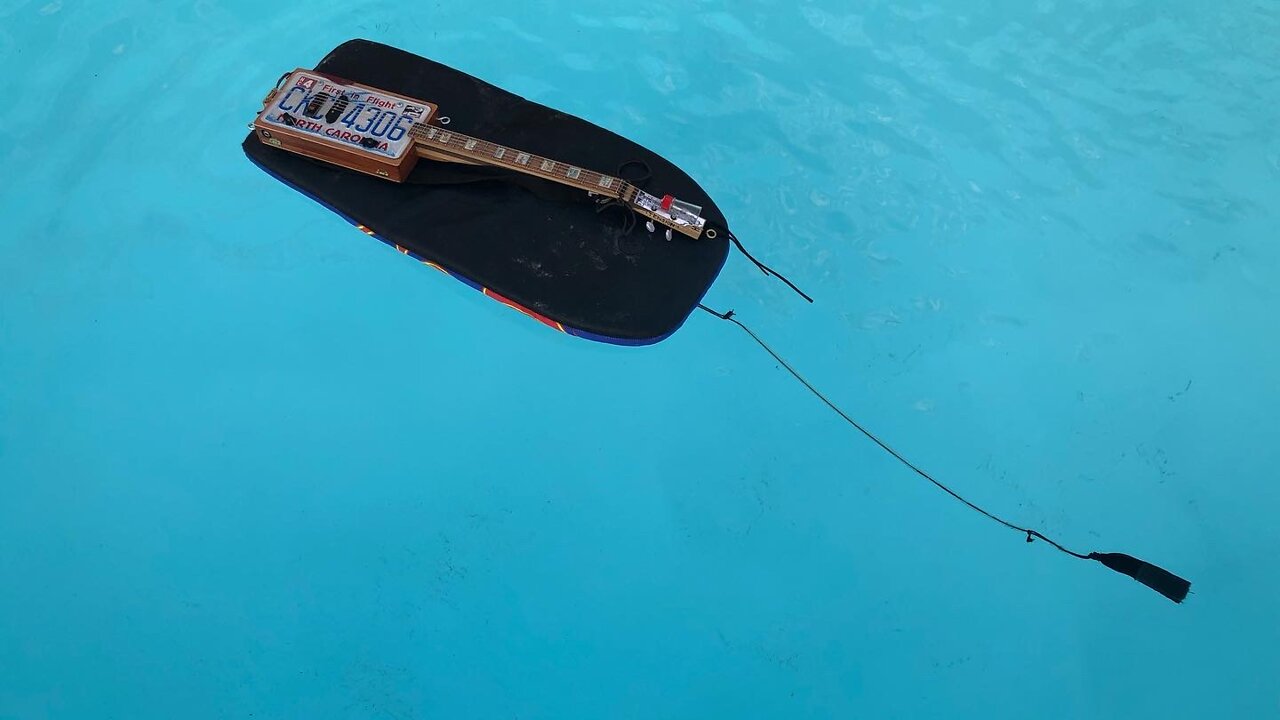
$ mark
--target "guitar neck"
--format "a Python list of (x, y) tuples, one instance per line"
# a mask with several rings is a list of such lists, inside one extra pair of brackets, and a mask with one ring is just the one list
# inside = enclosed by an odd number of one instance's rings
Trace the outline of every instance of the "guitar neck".
[(417, 124), (409, 132), (416, 139), (418, 153), (427, 157), (434, 155), (447, 155), (451, 160), (500, 167), (536, 176), (608, 197), (619, 198), (630, 185), (616, 177), (581, 168), (513, 148), (500, 145), (435, 126)]
[(696, 212), (672, 207), (672, 197), (658, 198), (619, 178), (544, 157), (522, 150), (501, 145), (436, 126), (418, 123), (408, 131), (415, 142), (415, 150), (420, 156), (430, 159), (499, 167), (541, 178), (627, 203), (633, 210), (659, 224), (695, 239), (702, 235), (703, 222)]

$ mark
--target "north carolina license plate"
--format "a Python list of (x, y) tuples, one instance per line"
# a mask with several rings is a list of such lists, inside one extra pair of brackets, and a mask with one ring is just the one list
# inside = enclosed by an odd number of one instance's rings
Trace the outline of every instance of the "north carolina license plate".
[(315, 74), (299, 70), (288, 77), (261, 118), (264, 123), (312, 135), (334, 145), (393, 159), (401, 158), (413, 145), (411, 128), (430, 119), (431, 109), (429, 105), (387, 93), (349, 85), (342, 85)]

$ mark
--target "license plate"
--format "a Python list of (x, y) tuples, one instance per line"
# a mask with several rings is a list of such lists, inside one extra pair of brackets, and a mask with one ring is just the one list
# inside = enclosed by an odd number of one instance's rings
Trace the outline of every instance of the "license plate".
[(266, 124), (307, 134), (333, 146), (393, 159), (400, 159), (413, 145), (413, 125), (429, 121), (432, 108), (429, 104), (354, 85), (342, 85), (318, 75), (300, 70), (292, 74), (281, 87), (260, 118)]

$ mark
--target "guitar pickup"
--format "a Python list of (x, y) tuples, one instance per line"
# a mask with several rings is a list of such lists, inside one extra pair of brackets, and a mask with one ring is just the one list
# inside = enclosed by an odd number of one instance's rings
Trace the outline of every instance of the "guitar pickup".
[(321, 116), (321, 111), (324, 106), (329, 100), (331, 96), (323, 91), (313, 96), (304, 110), (303, 116), (318, 120)]
[(332, 124), (338, 120), (349, 105), (350, 99), (346, 94), (342, 94), (337, 98), (332, 106), (325, 115), (325, 120), (328, 124)]

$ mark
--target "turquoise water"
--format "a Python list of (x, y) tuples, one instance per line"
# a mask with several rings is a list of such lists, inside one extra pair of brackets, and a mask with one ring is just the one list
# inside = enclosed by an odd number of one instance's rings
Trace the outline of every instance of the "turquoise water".
[[(1280, 175), (1280, 6), (1273, 2), (974, 2), (958, 7), (900, 2), (584, 3), (341, 3), (323, 13), (258, 2), (36, 2), (0, 2), (0, 123), (0, 661), (0, 718), (1125, 718), (1276, 717), (1280, 712), (1277, 444)], [(730, 325), (697, 315), (668, 342), (638, 350), (563, 337), (390, 250), (257, 171), (237, 148), (262, 96), (280, 74), (357, 35), (404, 47), (620, 132), (672, 158), (709, 189), (748, 246), (818, 298), (811, 307), (734, 256), (707, 301), (735, 310), (857, 418), (972, 498), (1082, 549), (1129, 551), (1194, 579), (1193, 597), (1178, 607), (1127, 579), (1024, 542), (946, 499), (838, 422)]]

